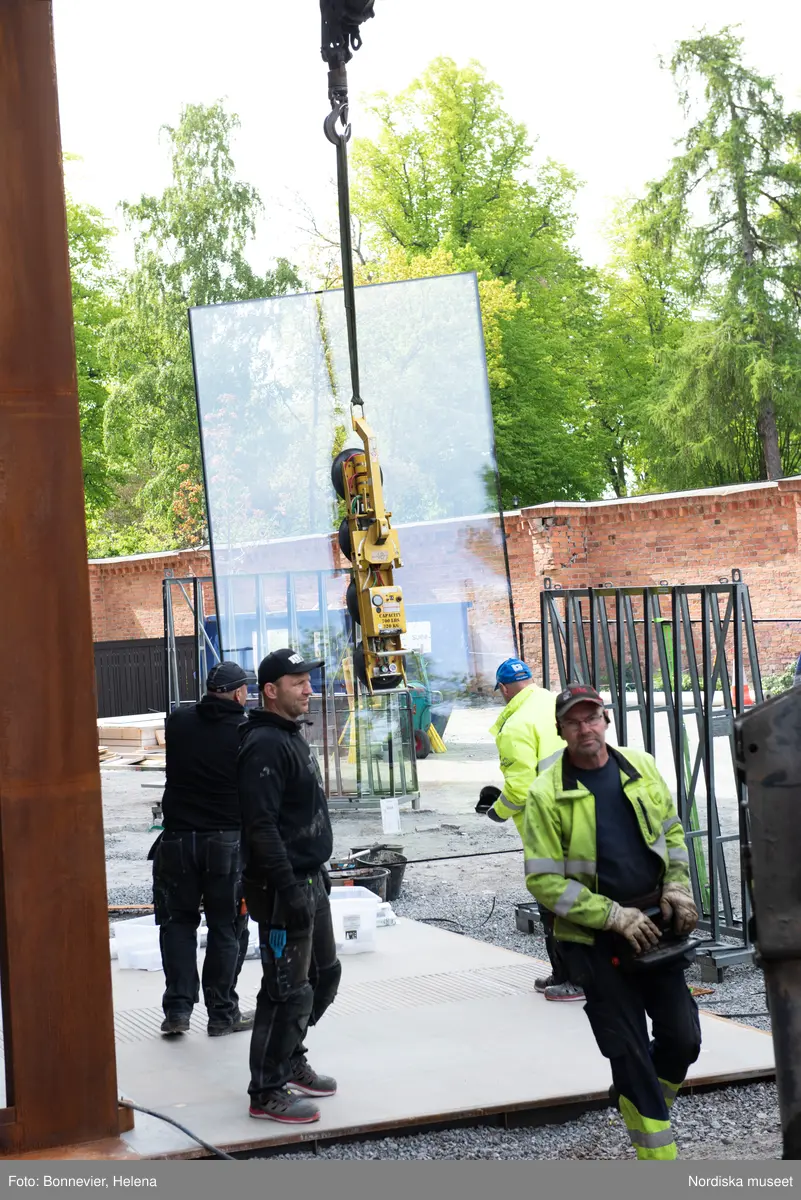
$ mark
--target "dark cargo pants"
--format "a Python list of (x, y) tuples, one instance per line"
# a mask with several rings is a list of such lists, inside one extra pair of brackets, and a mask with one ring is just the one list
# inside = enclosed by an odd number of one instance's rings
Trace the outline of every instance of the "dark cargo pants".
[(202, 975), (202, 989), (210, 1026), (229, 1026), (239, 1015), (239, 1002), (236, 985), (248, 945), (248, 917), (239, 913), (242, 895), (240, 835), (237, 831), (191, 832), (165, 832), (154, 849), (153, 870), (155, 918), (160, 930), (160, 944), (166, 987), (163, 998), (165, 1016), (189, 1016), (199, 999), (199, 980), (197, 968), (197, 930), (200, 923), (200, 906), (202, 900), (208, 930), (207, 943)]
[[(675, 1159), (676, 1149), (668, 1114), (691, 1064), (697, 1060), (701, 1047), (701, 1032), (697, 1006), (687, 986), (684, 969), (680, 964), (629, 974), (614, 964), (615, 944), (607, 934), (599, 933), (592, 947), (561, 941), (560, 948), (571, 982), (583, 988), (586, 998), (585, 1010), (600, 1052), (610, 1060), (613, 1084), (618, 1096), (618, 1105), (639, 1159)], [(652, 1020), (652, 1038), (648, 1032), (647, 1016)]]
[[(337, 958), (330, 906), (321, 871), (300, 881), (308, 890), (310, 921), (308, 928), (301, 932), (287, 932), (286, 945), (279, 958), (269, 946), (270, 925), (259, 922), (259, 931), (263, 978), (258, 996), (250, 1050), (251, 1080), (248, 1091), (257, 1103), (262, 1096), (283, 1086), (291, 1079), (293, 1062), (305, 1054), (304, 1040), (308, 1028), (316, 1024), (335, 998), (341, 975), (341, 966)], [(276, 896), (268, 891), (266, 901), (270, 908)]]

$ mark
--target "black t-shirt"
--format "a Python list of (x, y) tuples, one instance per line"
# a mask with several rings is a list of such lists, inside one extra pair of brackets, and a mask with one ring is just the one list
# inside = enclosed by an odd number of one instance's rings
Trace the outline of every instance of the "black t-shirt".
[(644, 897), (659, 888), (662, 871), (659, 857), (646, 845), (631, 802), (624, 792), (618, 765), (611, 754), (608, 761), (601, 769), (579, 769), (571, 764), (572, 775), (595, 797), (596, 821), (596, 856), (599, 893), (620, 903)]

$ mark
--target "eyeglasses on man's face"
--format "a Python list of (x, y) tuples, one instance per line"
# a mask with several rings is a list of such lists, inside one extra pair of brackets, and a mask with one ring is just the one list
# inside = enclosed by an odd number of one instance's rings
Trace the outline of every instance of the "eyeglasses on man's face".
[(592, 728), (603, 724), (605, 720), (605, 715), (603, 710), (591, 716), (583, 719), (569, 718), (563, 719), (561, 723), (563, 727), (568, 729), (569, 731), (578, 730), (584, 727)]

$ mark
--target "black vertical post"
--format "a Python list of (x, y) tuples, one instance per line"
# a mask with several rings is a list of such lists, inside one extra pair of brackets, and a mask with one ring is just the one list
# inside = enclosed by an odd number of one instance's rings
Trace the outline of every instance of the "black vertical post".
[(621, 589), (617, 589), (615, 593), (615, 616), (617, 647), (617, 671), (619, 702), (619, 718), (618, 737), (620, 746), (624, 746), (627, 740), (628, 698), (626, 687), (626, 672), (625, 668), (626, 650), (626, 625), (624, 615), (623, 595)]
[[(741, 852), (740, 871), (740, 894), (742, 927), (744, 943), (746, 947), (751, 945), (749, 927), (750, 903), (748, 888), (748, 866), (744, 859), (744, 849), (749, 846), (750, 834), (748, 823), (747, 794), (742, 773), (738, 769), (735, 773), (735, 782), (738, 811), (738, 829)], [(743, 618), (742, 583), (734, 583), (733, 594), (733, 647), (735, 687), (735, 705), (737, 714), (742, 713), (744, 705), (744, 674), (742, 624)]]
[(711, 650), (711, 630), (708, 589), (702, 586), (701, 591), (702, 619), (702, 669), (703, 691), (702, 760), (707, 796), (707, 854), (709, 878), (709, 902), (712, 940), (718, 943), (720, 936), (720, 918), (718, 898), (717, 857), (717, 845), (715, 835), (717, 824), (714, 811), (714, 778), (712, 726), (714, 693), (712, 689)]
[(192, 580), (193, 588), (193, 610), (194, 628), (196, 701), (199, 702), (202, 698), (202, 684), (203, 676), (201, 660), (201, 654), (203, 646), (199, 597), (199, 580), (195, 575)]
[(597, 624), (597, 606), (594, 589), (590, 587), (588, 591), (588, 611), (590, 627), (590, 668), (592, 685), (597, 691), (599, 687), (598, 668), (598, 647)]
[(674, 686), (673, 691), (675, 730), (674, 745), (674, 760), (677, 789), (677, 810), (683, 826), (687, 830), (689, 821), (685, 769), (685, 732), (683, 712), (682, 627), (679, 590), (674, 586), (671, 590), (671, 620)]
[(653, 681), (653, 653), (652, 630), (651, 595), (650, 587), (642, 590), (643, 610), (644, 652), (644, 687), (645, 709), (645, 747), (649, 754), (655, 754), (655, 731)]
[(543, 682), (543, 687), (549, 690), (550, 686), (550, 596), (542, 591), (540, 599), (540, 612), (542, 672)]
[(172, 710), (171, 705), (171, 668), (170, 664), (171, 646), (171, 623), (169, 619), (171, 604), (171, 596), (168, 591), (171, 586), (169, 577), (165, 577), (162, 582), (162, 591), (164, 622), (164, 676), (165, 698), (165, 715), (168, 716)]

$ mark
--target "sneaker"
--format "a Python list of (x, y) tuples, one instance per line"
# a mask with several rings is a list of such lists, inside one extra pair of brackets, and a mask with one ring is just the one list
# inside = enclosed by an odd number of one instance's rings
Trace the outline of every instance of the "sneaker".
[(270, 1120), (290, 1124), (313, 1123), (320, 1119), (320, 1110), (310, 1101), (293, 1095), (284, 1087), (262, 1095), (259, 1100), (253, 1099), (248, 1110), (251, 1118)]
[(167, 1016), (162, 1023), (161, 1028), (161, 1032), (165, 1034), (181, 1034), (190, 1032), (190, 1017), (186, 1015), (177, 1015), (173, 1016)]
[(209, 1036), (217, 1037), (239, 1032), (252, 1030), (255, 1017), (255, 1013), (240, 1014), (232, 1023), (221, 1024), (209, 1023), (207, 1030)]
[(335, 1078), (318, 1075), (303, 1057), (294, 1061), (292, 1065), (292, 1073), (286, 1085), (310, 1096), (319, 1097), (333, 1096), (337, 1090), (337, 1084)]
[(544, 993), (547, 988), (555, 985), (556, 981), (554, 975), (552, 974), (546, 977), (542, 977), (535, 979), (534, 988), (538, 993)]
[(549, 986), (545, 989), (544, 994), (546, 1000), (563, 1002), (582, 1001), (585, 999), (584, 991), (568, 982), (565, 983)]

